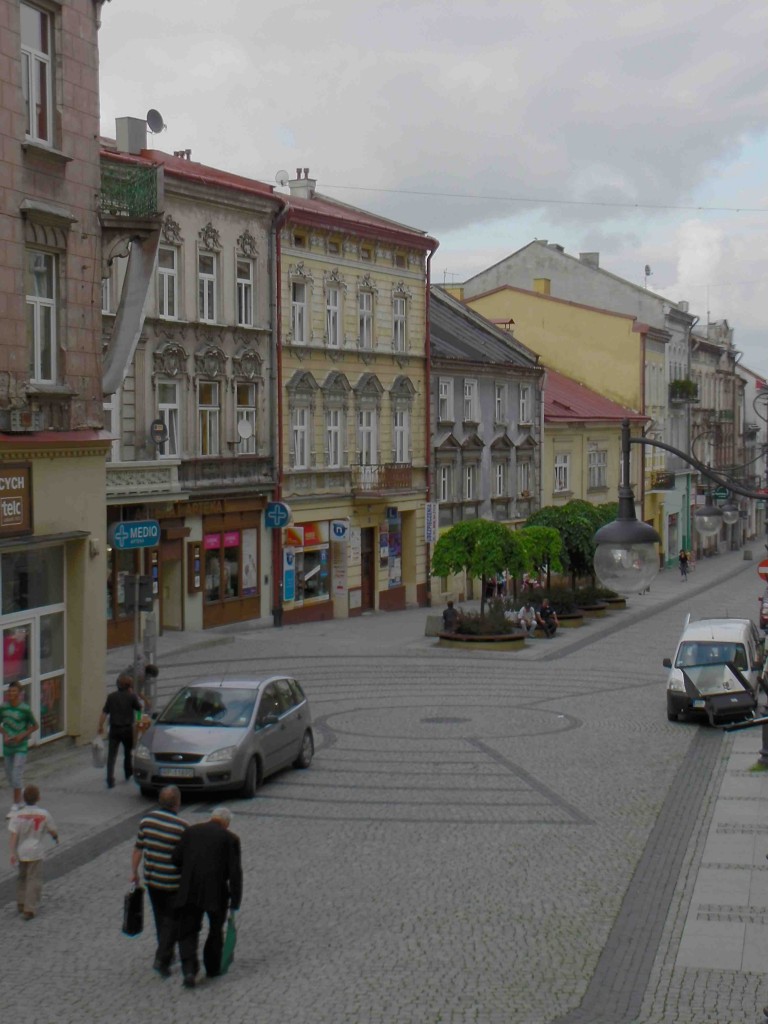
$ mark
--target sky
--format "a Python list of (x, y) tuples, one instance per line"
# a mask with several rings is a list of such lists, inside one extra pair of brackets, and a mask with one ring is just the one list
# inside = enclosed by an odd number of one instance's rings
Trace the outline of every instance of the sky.
[(538, 5), (520, 0), (315, 0), (217, 0), (112, 0), (103, 7), (100, 35), (102, 134), (114, 138), (114, 118), (159, 109), (167, 127), (149, 146), (167, 151), (191, 148), (192, 159), (274, 184), (277, 171), (308, 167), (321, 193), (425, 230), (441, 242), (431, 266), (435, 283), (458, 283), (539, 237), (562, 245), (569, 254), (599, 251), (601, 267), (641, 285), (648, 265), (647, 287), (673, 301), (686, 300), (702, 322), (728, 319), (744, 364), (768, 376), (768, 3), (764, 0), (546, 0)]

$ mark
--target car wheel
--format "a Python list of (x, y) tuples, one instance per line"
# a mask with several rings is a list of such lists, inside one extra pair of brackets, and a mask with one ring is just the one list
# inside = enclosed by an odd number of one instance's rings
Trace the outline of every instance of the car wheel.
[(306, 730), (304, 734), (298, 757), (294, 763), (294, 767), (301, 769), (306, 769), (310, 767), (314, 752), (314, 747), (313, 738), (310, 730)]
[(140, 788), (141, 795), (149, 799), (154, 799), (156, 796), (156, 790), (152, 787), (145, 786), (141, 785)]
[(667, 717), (668, 721), (672, 722), (676, 722), (680, 719), (677, 713), (674, 713), (668, 710), (667, 713)]
[(242, 796), (246, 798), (254, 798), (261, 783), (261, 769), (259, 761), (257, 757), (253, 757), (248, 765), (245, 778), (241, 790)]

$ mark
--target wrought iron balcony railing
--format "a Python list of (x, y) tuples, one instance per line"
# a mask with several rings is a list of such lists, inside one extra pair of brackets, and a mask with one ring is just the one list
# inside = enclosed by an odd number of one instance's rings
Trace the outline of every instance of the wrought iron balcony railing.
[(158, 168), (113, 162), (103, 159), (101, 165), (100, 211), (104, 216), (131, 219), (149, 219), (158, 215)]
[(374, 493), (411, 490), (413, 486), (413, 466), (409, 463), (388, 463), (375, 465), (362, 465), (353, 467), (353, 490), (357, 492)]

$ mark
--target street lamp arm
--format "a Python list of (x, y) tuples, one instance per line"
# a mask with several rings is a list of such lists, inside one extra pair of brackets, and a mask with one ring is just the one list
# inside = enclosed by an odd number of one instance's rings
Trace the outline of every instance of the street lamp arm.
[(719, 485), (741, 496), (758, 500), (763, 500), (767, 495), (747, 488), (715, 473), (712, 469), (693, 456), (685, 453), (666, 443), (643, 437), (628, 437), (628, 443), (644, 445), (660, 448), (678, 457), (696, 469), (704, 476)]

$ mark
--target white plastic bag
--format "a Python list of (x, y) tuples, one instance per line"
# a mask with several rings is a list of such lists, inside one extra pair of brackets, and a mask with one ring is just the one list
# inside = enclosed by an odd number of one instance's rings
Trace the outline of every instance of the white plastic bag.
[(92, 759), (92, 763), (95, 768), (103, 768), (106, 763), (106, 753), (104, 740), (100, 735), (96, 735), (92, 741), (91, 745)]

